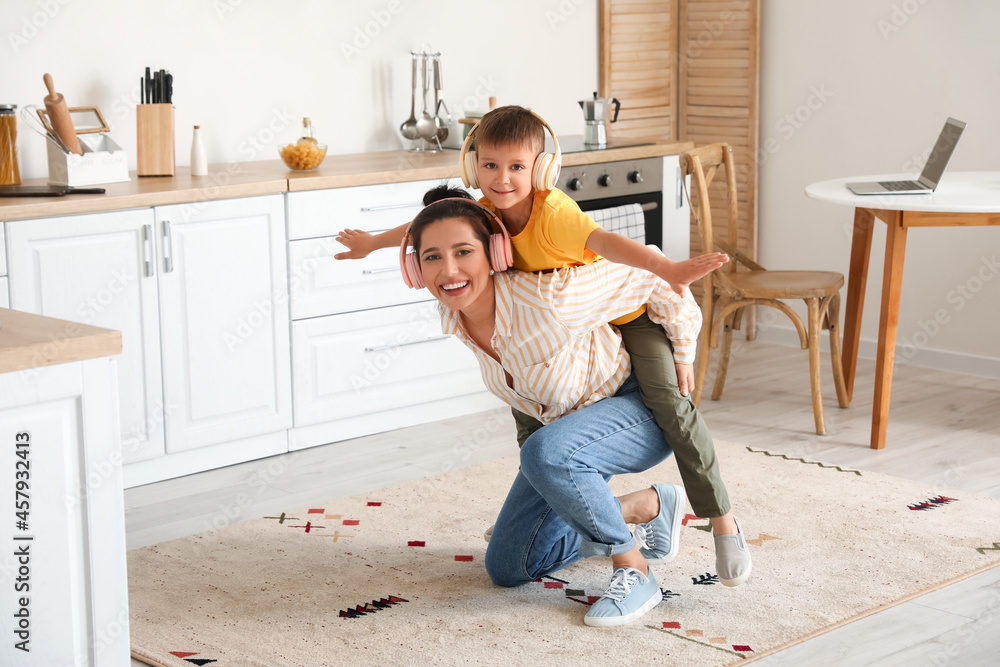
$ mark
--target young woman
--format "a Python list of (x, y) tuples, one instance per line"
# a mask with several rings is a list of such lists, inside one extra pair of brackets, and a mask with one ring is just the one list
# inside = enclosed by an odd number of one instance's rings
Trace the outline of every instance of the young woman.
[[(589, 556), (610, 556), (614, 570), (606, 593), (586, 614), (585, 623), (595, 626), (621, 625), (636, 619), (657, 605), (662, 596), (646, 559), (666, 561), (676, 553), (683, 503), (673, 485), (661, 484), (616, 498), (606, 484), (612, 475), (647, 471), (672, 453), (640, 395), (618, 333), (607, 322), (648, 303), (651, 318), (664, 326), (679, 356), (694, 353), (701, 317), (693, 298), (677, 296), (666, 283), (650, 273), (604, 261), (545, 274), (505, 271), (510, 262), (509, 239), (499, 235), (491, 239), (491, 213), (460, 190), (437, 189), (425, 196), (426, 207), (416, 216), (400, 249), (404, 280), (424, 284), (441, 305), (443, 330), (456, 336), (477, 355), (487, 387), (505, 402), (546, 424), (526, 440), (520, 454), (521, 466), (494, 527), (484, 563), (491, 580), (502, 586), (518, 586)], [(415, 253), (405, 256), (407, 240), (412, 242)], [(627, 526), (636, 523), (639, 542)]]

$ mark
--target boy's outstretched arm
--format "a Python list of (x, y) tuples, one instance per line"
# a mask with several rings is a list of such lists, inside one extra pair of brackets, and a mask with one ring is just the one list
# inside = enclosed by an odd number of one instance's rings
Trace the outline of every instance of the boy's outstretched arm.
[(347, 229), (337, 233), (336, 240), (348, 248), (347, 252), (338, 253), (334, 255), (335, 259), (360, 259), (369, 255), (372, 251), (383, 248), (399, 247), (410, 223), (407, 222), (395, 228), (374, 235), (361, 230)]
[(586, 243), (586, 248), (610, 261), (650, 271), (669, 283), (672, 289), (681, 296), (685, 295), (689, 284), (718, 268), (729, 261), (728, 254), (717, 252), (705, 254), (683, 261), (676, 261), (666, 258), (663, 254), (625, 236), (602, 229), (596, 229), (589, 236)]

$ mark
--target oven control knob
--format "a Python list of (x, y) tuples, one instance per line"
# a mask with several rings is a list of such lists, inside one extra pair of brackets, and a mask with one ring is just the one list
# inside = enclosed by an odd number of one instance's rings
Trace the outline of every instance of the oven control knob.
[(602, 174), (598, 179), (598, 184), (603, 187), (610, 187), (612, 184), (612, 180), (610, 174)]
[(631, 183), (643, 183), (643, 178), (640, 171), (636, 170), (628, 173), (628, 181)]
[(578, 191), (582, 189), (583, 185), (579, 178), (572, 178), (568, 183), (569, 188), (574, 191)]

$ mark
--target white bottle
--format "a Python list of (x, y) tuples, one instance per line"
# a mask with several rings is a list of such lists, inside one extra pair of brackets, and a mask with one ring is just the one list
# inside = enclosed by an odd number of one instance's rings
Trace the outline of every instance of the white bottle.
[(193, 128), (193, 136), (191, 149), (190, 172), (192, 176), (208, 176), (208, 164), (205, 149), (202, 140), (200, 126), (196, 124)]

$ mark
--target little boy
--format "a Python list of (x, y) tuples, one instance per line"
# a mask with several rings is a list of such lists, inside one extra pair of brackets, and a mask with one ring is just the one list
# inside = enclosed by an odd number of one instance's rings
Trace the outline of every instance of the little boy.
[[(626, 237), (605, 231), (583, 212), (574, 201), (559, 189), (543, 190), (533, 188), (532, 171), (537, 156), (544, 150), (545, 124), (536, 114), (520, 106), (505, 106), (488, 112), (475, 128), (477, 181), (484, 197), (479, 201), (500, 216), (512, 240), (515, 269), (534, 272), (587, 264), (600, 257), (650, 271), (669, 283), (676, 292), (683, 295), (689, 284), (728, 261), (723, 253), (711, 253), (680, 262), (667, 259), (660, 253)], [(693, 510), (698, 516), (709, 518), (715, 537), (718, 575), (722, 584), (734, 586), (743, 582), (750, 573), (751, 559), (737, 521), (733, 518), (726, 489), (722, 481), (711, 436), (701, 416), (688, 397), (693, 388), (693, 359), (675, 364), (672, 347), (662, 327), (650, 320), (643, 309), (612, 322), (619, 329), (640, 387), (642, 399), (655, 418), (675, 456)], [(355, 230), (343, 230), (338, 238), (350, 251), (336, 255), (337, 259), (360, 258), (381, 247), (398, 247), (406, 231), (407, 224), (377, 235)], [(520, 445), (542, 424), (513, 409)], [(676, 544), (670, 544), (669, 554), (653, 547), (643, 552), (652, 562), (663, 562), (676, 554)], [(673, 535), (662, 536), (661, 541), (673, 542), (683, 511), (683, 497), (675, 498)]]

